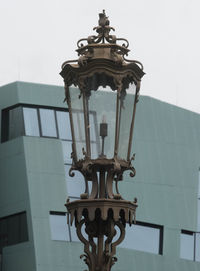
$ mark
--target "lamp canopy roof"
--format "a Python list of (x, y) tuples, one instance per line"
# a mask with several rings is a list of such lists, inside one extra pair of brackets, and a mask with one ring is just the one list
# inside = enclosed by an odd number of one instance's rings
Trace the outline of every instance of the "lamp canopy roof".
[[(97, 31), (97, 35), (92, 35), (87, 38), (80, 39), (77, 43), (78, 48), (77, 51), (79, 58), (76, 60), (70, 60), (63, 63), (62, 70), (60, 74), (64, 79), (66, 86), (69, 86), (73, 84), (83, 90), (96, 90), (100, 86), (104, 86), (109, 85), (112, 90), (121, 89), (126, 89), (129, 84), (134, 82), (136, 84), (140, 81), (144, 74), (142, 65), (139, 61), (133, 60), (129, 60), (124, 57), (128, 55), (129, 50), (128, 48), (129, 44), (127, 40), (123, 38), (118, 38), (114, 35), (110, 35), (111, 30), (116, 31), (113, 27), (112, 28), (104, 10), (99, 16), (98, 26), (92, 29)], [(118, 41), (123, 42), (122, 45), (117, 44)], [(86, 44), (82, 43), (86, 41)]]

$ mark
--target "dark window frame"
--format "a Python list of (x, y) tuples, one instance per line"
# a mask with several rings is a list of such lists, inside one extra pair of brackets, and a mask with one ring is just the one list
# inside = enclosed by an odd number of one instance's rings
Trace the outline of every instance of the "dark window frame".
[(159, 246), (158, 253), (159, 255), (163, 255), (163, 251), (164, 235), (164, 226), (162, 225), (155, 224), (146, 222), (136, 221), (136, 225), (152, 228), (157, 229), (159, 229)]
[[(38, 117), (39, 115), (38, 119), (39, 127), (40, 125), (41, 129), (39, 129), (40, 133), (39, 137), (48, 138), (60, 139), (59, 137), (58, 128), (56, 122), (56, 117), (55, 119), (56, 111), (56, 110), (52, 108), (47, 108), (39, 107), (38, 109), (37, 107)], [(53, 111), (55, 122), (56, 136), (44, 136), (42, 133), (42, 124), (40, 112), (40, 109), (53, 110)]]
[[(49, 211), (49, 215), (50, 215), (65, 216), (67, 219), (68, 212), (56, 211)], [(65, 241), (68, 242), (72, 242), (71, 229), (70, 228), (71, 226), (67, 223), (66, 222), (69, 236), (69, 241)], [(53, 240), (51, 241), (55, 241), (57, 240)]]
[[(39, 137), (47, 138), (51, 138), (60, 139), (59, 136), (58, 128), (57, 124), (56, 111), (58, 111), (69, 112), (67, 108), (57, 107), (41, 105), (27, 104), (23, 103), (19, 103), (3, 109), (2, 110), (1, 134), (1, 143), (3, 143), (9, 141), (8, 134), (9, 136), (9, 130), (8, 132), (9, 126), (9, 111), (15, 108), (20, 107), (21, 107), (23, 111), (23, 107), (29, 108), (33, 108), (37, 110), (37, 114), (39, 130)], [(56, 126), (56, 132), (57, 136), (56, 137), (48, 136), (43, 136), (42, 133), (41, 121), (39, 109), (50, 109), (54, 111)], [(22, 114), (24, 130), (24, 136), (30, 136), (25, 134), (24, 116), (23, 112)], [(67, 140), (63, 139), (61, 140), (70, 141), (70, 142), (73, 140)]]
[[(24, 115), (23, 117), (23, 108), (21, 104), (17, 104), (10, 107), (3, 109), (2, 108), (1, 115), (1, 143), (3, 143), (7, 141), (9, 141), (12, 139), (9, 139), (9, 111), (10, 111), (18, 107), (21, 107), (22, 114), (22, 118), (23, 134), (25, 134)], [(12, 138), (13, 139), (16, 137)]]
[[(23, 131), (24, 136), (31, 136), (25, 134), (25, 124), (24, 120), (23, 107), (29, 108), (33, 108), (37, 110), (37, 114), (39, 130), (39, 137), (46, 138), (50, 138), (59, 139), (65, 141), (72, 142), (72, 140), (70, 139), (62, 139), (59, 137), (58, 124), (57, 116), (56, 111), (67, 112), (69, 112), (68, 108), (51, 106), (40, 105), (21, 103), (19, 103), (3, 109), (2, 108), (1, 121), (1, 143), (3, 143), (9, 141), (9, 137), (8, 139), (9, 133), (9, 111), (15, 108), (20, 107), (22, 108)], [(55, 120), (56, 132), (57, 137), (50, 136), (46, 136), (42, 135), (42, 129), (40, 113), (39, 110), (41, 109), (49, 109), (54, 111)], [(96, 120), (97, 118), (95, 110), (90, 112), (94, 114), (94, 119)], [(97, 143), (98, 146), (99, 144), (98, 140), (94, 142), (92, 139), (91, 143)], [(97, 128), (95, 125), (95, 132)], [(79, 112), (79, 110), (76, 111)], [(81, 109), (80, 112), (82, 112)]]

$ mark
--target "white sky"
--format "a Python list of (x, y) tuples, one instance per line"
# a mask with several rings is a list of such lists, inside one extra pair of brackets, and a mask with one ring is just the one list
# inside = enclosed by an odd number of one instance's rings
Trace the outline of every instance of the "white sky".
[(137, 59), (143, 63), (146, 74), (142, 80), (141, 94), (155, 97), (159, 99), (200, 113), (200, 78), (199, 74), (200, 54), (200, 0), (117, 0), (21, 0), (0, 0), (0, 86), (17, 80), (48, 84), (63, 85), (63, 81), (59, 74), (61, 65), (65, 60), (77, 58), (75, 50), (78, 39), (94, 34), (92, 28), (98, 24), (98, 13), (105, 9), (111, 24), (116, 30), (114, 34), (118, 37), (123, 37), (129, 40), (131, 52), (129, 54), (129, 59)]

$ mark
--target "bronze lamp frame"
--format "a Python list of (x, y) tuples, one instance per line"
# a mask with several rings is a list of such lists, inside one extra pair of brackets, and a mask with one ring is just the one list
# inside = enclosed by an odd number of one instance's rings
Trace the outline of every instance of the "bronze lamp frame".
[[(74, 170), (80, 171), (83, 175), (85, 179), (85, 191), (80, 195), (80, 199), (72, 202), (68, 199), (66, 205), (68, 212), (68, 223), (72, 224), (75, 220), (75, 225), (79, 239), (84, 245), (84, 259), (90, 271), (109, 271), (117, 259), (115, 256), (116, 250), (116, 246), (122, 242), (125, 236), (125, 229), (126, 223), (132, 224), (135, 219), (135, 215), (137, 206), (137, 198), (132, 202), (123, 199), (119, 192), (118, 186), (118, 182), (122, 180), (124, 171), (131, 170), (130, 177), (135, 177), (135, 169), (131, 163), (134, 158), (134, 154), (131, 158), (131, 151), (134, 125), (136, 110), (136, 105), (138, 101), (141, 79), (144, 74), (142, 64), (135, 60), (128, 60), (124, 57), (129, 53), (128, 45), (128, 41), (122, 38), (117, 38), (109, 32), (115, 28), (110, 27), (108, 18), (103, 10), (99, 15), (99, 25), (95, 28), (97, 35), (92, 35), (85, 39), (80, 39), (77, 44), (78, 46), (77, 52), (80, 57), (76, 60), (66, 61), (62, 66), (61, 76), (63, 77), (65, 85), (65, 95), (68, 106), (71, 127), (72, 139), (72, 166), (69, 172), (69, 176), (74, 176)], [(108, 159), (104, 156), (100, 156), (96, 159), (91, 159), (89, 128), (87, 117), (88, 111), (86, 97), (92, 95), (92, 90), (97, 90), (101, 86), (109, 86), (117, 94), (115, 134), (113, 158)], [(132, 117), (129, 135), (127, 157), (124, 159), (118, 157), (120, 114), (119, 105), (122, 92), (126, 90), (131, 83), (135, 83), (136, 88), (133, 107), (131, 113)], [(82, 96), (85, 126), (86, 151), (83, 149), (84, 159), (78, 159), (77, 155), (76, 144), (70, 93), (69, 88), (72, 84), (78, 87)], [(120, 234), (118, 239), (113, 241), (116, 234), (116, 226), (119, 230)], [(90, 194), (88, 188), (88, 181), (92, 181), (92, 189)], [(87, 240), (82, 233), (83, 227), (85, 227), (85, 231), (88, 236)], [(113, 192), (113, 183), (115, 181), (116, 193)], [(116, 41), (125, 42), (121, 45), (117, 44)], [(81, 42), (87, 41), (86, 46)]]

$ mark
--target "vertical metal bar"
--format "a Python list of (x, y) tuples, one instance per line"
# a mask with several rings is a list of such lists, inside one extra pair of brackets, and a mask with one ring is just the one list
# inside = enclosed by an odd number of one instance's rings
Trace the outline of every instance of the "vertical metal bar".
[(90, 130), (90, 125), (89, 110), (89, 105), (88, 100), (89, 102), (89, 97), (86, 97), (86, 103), (87, 115), (86, 114), (87, 118), (88, 127), (87, 125), (88, 135), (88, 139), (89, 145), (90, 157), (91, 155), (91, 145)]
[(100, 170), (99, 179), (99, 198), (105, 198), (105, 172), (104, 170)]
[(137, 82), (135, 96), (134, 101), (133, 112), (131, 124), (130, 131), (129, 142), (128, 147), (127, 160), (130, 160), (130, 155), (132, 144), (133, 135), (133, 131), (135, 119), (136, 109), (136, 105), (138, 100), (136, 99), (138, 99), (138, 95), (140, 87), (140, 82)]
[(104, 141), (105, 137), (102, 137), (102, 145), (101, 156), (104, 156)]
[(89, 115), (88, 108), (88, 99), (86, 95), (85, 96), (85, 91), (83, 91), (83, 106), (84, 114), (85, 130), (86, 146), (86, 150), (88, 158), (89, 157), (91, 157), (90, 140), (90, 131), (89, 122), (88, 113)]
[(196, 232), (194, 232), (194, 250), (193, 261), (196, 261)]
[(159, 229), (159, 250), (158, 252), (161, 256), (163, 253), (163, 227), (162, 227), (160, 228)]
[(102, 263), (104, 250), (103, 247), (104, 237), (102, 234), (98, 236), (97, 247), (97, 258), (99, 270), (103, 270), (99, 268), (102, 267)]
[(65, 86), (65, 90), (66, 98), (68, 106), (69, 115), (70, 121), (71, 130), (72, 138), (72, 147), (73, 155), (73, 159), (76, 164), (77, 161), (77, 153), (76, 149), (75, 136), (74, 128), (73, 119), (72, 113), (71, 102), (69, 90), (68, 86)]
[(121, 121), (122, 107), (122, 101), (120, 98), (120, 104), (119, 115), (118, 119), (119, 117), (118, 130), (117, 140), (118, 144), (118, 149), (117, 153), (118, 155), (119, 147), (120, 133)]
[(120, 89), (117, 90), (117, 94), (116, 109), (116, 118), (115, 133), (115, 144), (114, 153), (114, 157), (116, 157), (118, 152), (118, 140), (119, 124), (119, 101)]
[(92, 112), (94, 120), (95, 132), (95, 139), (94, 143), (96, 143), (97, 155), (98, 157), (100, 154), (100, 138), (98, 134), (97, 116), (96, 112)]

